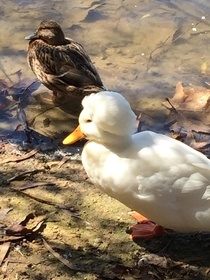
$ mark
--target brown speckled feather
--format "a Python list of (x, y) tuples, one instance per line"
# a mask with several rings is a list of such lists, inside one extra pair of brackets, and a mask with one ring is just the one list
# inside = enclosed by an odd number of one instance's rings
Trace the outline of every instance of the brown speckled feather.
[(25, 38), (30, 40), (28, 48), (28, 63), (32, 70), (40, 81), (56, 95), (60, 94), (77, 95), (80, 100), (83, 96), (92, 92), (97, 92), (105, 89), (98, 73), (90, 58), (84, 49), (80, 44), (69, 38), (65, 38), (62, 30), (56, 22), (52, 21), (42, 21), (36, 33)]

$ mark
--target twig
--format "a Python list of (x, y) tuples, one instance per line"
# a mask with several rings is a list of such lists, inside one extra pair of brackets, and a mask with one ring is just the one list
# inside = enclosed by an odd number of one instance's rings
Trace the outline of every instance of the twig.
[[(168, 36), (164, 42), (163, 42), (153, 50), (150, 54), (147, 65), (147, 72), (149, 68), (149, 64), (152, 58), (153, 53), (158, 49), (163, 47), (165, 46), (167, 41), (172, 37), (170, 36)], [(189, 28), (183, 32), (181, 34), (171, 41), (171, 43), (173, 43), (179, 39), (181, 37), (192, 29), (192, 27)], [(199, 21), (194, 25), (194, 28), (200, 24), (203, 20), (203, 17), (201, 17)], [(204, 17), (206, 18), (208, 15), (207, 13)]]
[[(192, 27), (189, 28), (185, 31), (180, 34), (180, 35), (173, 39), (171, 43), (174, 43), (176, 41), (182, 36), (192, 29)], [(200, 24), (203, 20), (204, 19), (209, 15), (207, 13), (205, 16), (200, 18), (200, 20), (194, 25), (193, 23), (193, 28), (194, 28)]]
[(147, 65), (147, 70), (148, 72), (150, 62), (152, 58), (153, 53), (160, 48), (164, 47), (165, 46), (167, 41), (168, 41), (171, 36), (168, 36), (164, 42), (160, 42), (162, 43), (158, 45), (150, 54)]
[(26, 237), (24, 236), (26, 235), (22, 235), (20, 236), (6, 236), (2, 238), (0, 238), (0, 243), (4, 243), (7, 242), (20, 240)]
[[(165, 98), (166, 101), (170, 104), (171, 108), (175, 111), (177, 111), (175, 107), (174, 107), (169, 98)], [(164, 105), (164, 104), (163, 103), (163, 105)], [(166, 106), (166, 108), (167, 108), (167, 107)]]
[(63, 165), (64, 164), (70, 159), (70, 156), (64, 156), (60, 162), (59, 163), (57, 167), (59, 170)]
[(5, 71), (3, 66), (0, 60), (0, 68), (3, 73), (13, 86), (14, 84), (10, 78)]
[(18, 263), (28, 263), (24, 260), (22, 260), (10, 258), (7, 258), (6, 257), (5, 262)]
[(7, 184), (8, 183), (12, 181), (17, 180), (21, 178), (26, 175), (31, 174), (37, 173), (40, 172), (45, 172), (45, 168), (41, 168), (43, 169), (37, 169), (25, 171), (14, 176), (7, 180)]
[(52, 249), (52, 248), (46, 241), (42, 236), (42, 240), (45, 247), (51, 254), (66, 266), (71, 269), (71, 270), (76, 271), (84, 272), (84, 270), (78, 268), (73, 264), (71, 262), (64, 258), (62, 256)]
[(35, 200), (41, 203), (42, 203), (53, 206), (59, 209), (64, 210), (64, 211), (69, 213), (71, 215), (77, 218), (81, 219), (81, 218), (79, 215), (71, 211), (72, 206), (68, 205), (61, 204), (57, 204), (53, 202), (42, 199), (34, 196), (30, 194), (20, 190), (21, 189), (18, 189), (11, 187), (12, 190), (19, 192), (25, 195), (30, 198)]
[(25, 260), (21, 260), (9, 258), (6, 258), (4, 262), (4, 266), (2, 267), (2, 271), (4, 274), (7, 270), (8, 263), (25, 263), (26, 265), (27, 261)]
[(27, 120), (28, 126), (31, 127), (32, 127), (37, 117), (38, 117), (53, 109), (54, 109), (59, 106), (55, 106), (55, 105), (51, 107), (50, 107), (45, 110), (41, 112), (31, 119)]
[(30, 182), (23, 185), (19, 188), (16, 190), (22, 191), (28, 189), (35, 188), (41, 186), (55, 185), (55, 183), (48, 181), (41, 181), (37, 182)]
[(29, 89), (30, 91), (30, 88), (32, 85), (38, 82), (41, 83), (37, 80), (33, 81), (30, 85), (23, 89), (22, 95), (23, 94), (24, 94), (26, 90), (28, 90)]

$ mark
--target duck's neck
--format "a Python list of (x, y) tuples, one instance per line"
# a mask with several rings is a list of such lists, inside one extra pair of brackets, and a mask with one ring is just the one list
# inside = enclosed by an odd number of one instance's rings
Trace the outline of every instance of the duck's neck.
[(129, 145), (132, 141), (132, 136), (130, 135), (119, 136), (119, 135), (110, 134), (107, 132), (103, 132), (106, 134), (104, 135), (100, 138), (104, 140), (102, 142), (99, 138), (96, 142), (97, 142), (103, 145), (107, 148), (111, 150), (120, 151), (121, 151), (128, 147)]

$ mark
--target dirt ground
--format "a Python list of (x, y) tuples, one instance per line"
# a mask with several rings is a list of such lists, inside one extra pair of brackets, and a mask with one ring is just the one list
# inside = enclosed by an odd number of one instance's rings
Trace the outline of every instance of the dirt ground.
[[(13, 279), (49, 280), (84, 279), (89, 280), (102, 279), (125, 280), (136, 279), (172, 280), (184, 279), (195, 280), (210, 279), (210, 233), (183, 234), (172, 232), (158, 238), (131, 241), (127, 232), (128, 226), (136, 223), (127, 213), (130, 209), (104, 194), (89, 182), (81, 163), (79, 154), (74, 155), (66, 148), (39, 147), (31, 157), (27, 154), (31, 151), (22, 151), (19, 146), (2, 142), (0, 158), (2, 163), (0, 167), (0, 193), (1, 197), (0, 210), (0, 261), (3, 254), (3, 248), (8, 245), (8, 251), (0, 268), (0, 279), (15, 280)], [(30, 220), (26, 227), (34, 230), (25, 234), (23, 230), (24, 226), (23, 221), (27, 215), (33, 213), (35, 218)], [(39, 221), (44, 219), (44, 223), (39, 227)], [(22, 224), (21, 230), (15, 229)], [(7, 208), (12, 208), (7, 214)], [(23, 155), (27, 155), (25, 161)]]

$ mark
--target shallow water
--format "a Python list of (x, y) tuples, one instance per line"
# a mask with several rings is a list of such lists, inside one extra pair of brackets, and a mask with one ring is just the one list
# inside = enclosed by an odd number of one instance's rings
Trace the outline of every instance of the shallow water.
[[(200, 1), (167, 0), (163, 1), (145, 0), (110, 1), (106, 0), (96, 1), (71, 1), (67, 0), (57, 1), (40, 0), (32, 1), (8, 1), (2, 0), (0, 9), (1, 17), (0, 21), (1, 27), (0, 54), (0, 78), (16, 84), (18, 75), (11, 75), (21, 69), (21, 79), (27, 79), (36, 80), (26, 61), (27, 42), (23, 38), (36, 30), (41, 20), (46, 19), (52, 19), (60, 23), (67, 37), (71, 37), (83, 45), (98, 69), (104, 83), (108, 88), (122, 93), (131, 103), (134, 110), (155, 110), (160, 118), (165, 112), (161, 104), (165, 97), (171, 97), (178, 81), (182, 81), (184, 86), (202, 86), (209, 82), (210, 42), (210, 2), (206, 0)], [(26, 112), (32, 118), (43, 108), (34, 103)], [(58, 120), (63, 113), (62, 122), (67, 118), (65, 112), (51, 112)], [(53, 126), (53, 121), (48, 131), (50, 137)], [(206, 63), (205, 71), (202, 70), (202, 64)], [(40, 127), (39, 121), (35, 129)]]

